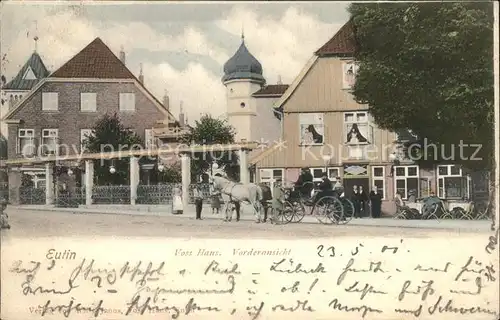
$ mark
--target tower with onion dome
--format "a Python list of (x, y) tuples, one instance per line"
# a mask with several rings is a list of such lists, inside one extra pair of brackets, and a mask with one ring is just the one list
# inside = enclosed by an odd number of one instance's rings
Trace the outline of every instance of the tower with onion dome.
[(226, 88), (227, 105), (226, 114), (228, 121), (236, 130), (236, 141), (244, 140), (251, 141), (259, 140), (260, 136), (256, 128), (258, 120), (257, 99), (251, 95), (260, 90), (265, 85), (266, 81), (263, 76), (263, 71), (261, 63), (251, 54), (246, 46), (243, 33), (240, 46), (234, 55), (224, 64), (222, 81)]

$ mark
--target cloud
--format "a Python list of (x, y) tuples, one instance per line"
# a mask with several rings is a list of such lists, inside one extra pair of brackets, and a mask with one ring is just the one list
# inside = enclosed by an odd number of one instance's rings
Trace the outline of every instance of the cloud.
[(244, 26), (245, 42), (253, 55), (257, 57), (263, 66), (265, 78), (271, 83), (275, 82), (279, 74), (284, 82), (291, 83), (312, 55), (314, 51), (331, 38), (336, 31), (341, 27), (343, 23), (324, 23), (310, 13), (300, 10), (295, 7), (289, 7), (278, 20), (255, 13), (244, 7), (239, 6), (234, 8), (227, 18), (216, 22), (219, 27), (233, 34), (239, 34), (242, 27)]
[[(139, 62), (144, 63), (145, 84), (155, 96), (161, 100), (165, 89), (169, 92), (172, 112), (178, 114), (180, 101), (182, 101), (190, 120), (195, 120), (203, 113), (212, 113), (215, 117), (223, 114), (226, 108), (225, 88), (221, 82), (223, 64), (237, 50), (238, 44), (229, 51), (216, 44), (225, 43), (226, 39), (220, 39), (221, 33), (214, 34), (188, 23), (183, 28), (181, 32), (170, 34), (155, 29), (155, 24), (150, 24), (146, 21), (97, 21), (85, 10), (85, 6), (42, 6), (9, 4), (2, 7), (2, 55), (6, 53), (7, 63), (2, 63), (2, 71), (9, 80), (15, 75), (34, 49), (33, 35), (39, 35), (38, 49), (48, 68), (52, 71), (59, 67), (96, 37), (101, 37), (116, 54), (122, 45), (127, 52), (127, 66), (137, 75)], [(214, 25), (230, 34), (238, 37), (243, 24), (245, 31), (245, 40), (250, 51), (262, 63), (265, 76), (269, 83), (275, 83), (279, 74), (284, 83), (291, 83), (315, 50), (328, 40), (342, 24), (336, 23), (324, 23), (311, 13), (290, 6), (278, 19), (251, 10), (243, 5), (236, 5), (225, 19), (213, 21)], [(212, 68), (193, 58), (182, 70), (166, 61), (161, 61), (155, 64), (148, 62), (147, 52), (174, 52), (192, 57), (207, 56), (220, 65), (220, 73), (214, 73)]]

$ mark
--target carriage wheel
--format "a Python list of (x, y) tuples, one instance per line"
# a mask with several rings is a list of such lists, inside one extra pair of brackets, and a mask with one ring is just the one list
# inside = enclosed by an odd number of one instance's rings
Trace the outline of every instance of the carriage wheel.
[(305, 215), (305, 209), (306, 211), (304, 204), (300, 201), (292, 201), (290, 202), (289, 202), (293, 209), (293, 213), (290, 222), (294, 223), (298, 223), (302, 221)]
[(344, 197), (341, 201), (340, 199), (342, 206), (342, 214), (340, 218), (338, 221), (339, 224), (346, 224), (350, 222), (353, 219), (355, 210), (354, 205), (349, 199), (345, 198)]
[(342, 216), (342, 203), (337, 199), (330, 196), (326, 196), (319, 199), (314, 206), (312, 210), (313, 214), (320, 223), (325, 224), (330, 224), (337, 223)]

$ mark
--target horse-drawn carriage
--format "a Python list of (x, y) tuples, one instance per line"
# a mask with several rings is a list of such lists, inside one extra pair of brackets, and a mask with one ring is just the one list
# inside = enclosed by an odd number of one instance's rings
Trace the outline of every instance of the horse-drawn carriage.
[(272, 212), (271, 215), (277, 224), (297, 223), (302, 221), (307, 212), (318, 220), (321, 224), (346, 224), (354, 217), (354, 205), (350, 200), (338, 194), (333, 190), (329, 190), (320, 195), (320, 191), (314, 188), (311, 196), (304, 196), (304, 194), (294, 188), (284, 188), (285, 193), (283, 209), (281, 212)]

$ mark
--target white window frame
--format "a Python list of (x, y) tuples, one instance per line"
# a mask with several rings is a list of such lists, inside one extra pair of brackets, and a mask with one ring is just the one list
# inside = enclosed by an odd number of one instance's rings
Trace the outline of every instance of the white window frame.
[[(328, 177), (331, 181), (335, 181), (338, 175), (340, 178), (341, 167), (328, 167)], [(337, 173), (331, 174), (331, 172), (335, 172)]]
[[(386, 200), (387, 198), (387, 194), (386, 181), (385, 176), (386, 178), (386, 170), (385, 166), (371, 166), (371, 176), (372, 180), (371, 185), (375, 185), (375, 181), (382, 181), (382, 194), (383, 196), (382, 200)], [(382, 170), (382, 176), (375, 176), (375, 169), (379, 169), (381, 168)]]
[[(464, 177), (462, 168), (459, 166), (451, 164), (446, 165), (439, 165), (436, 167), (437, 183), (436, 190), (437, 188), (437, 196), (443, 199), (447, 199), (446, 189), (446, 185), (445, 180), (448, 178), (459, 178), (466, 179), (466, 191), (465, 189), (466, 197), (470, 197), (470, 183), (468, 178)], [(451, 171), (452, 167), (459, 167), (459, 174), (452, 174)], [(440, 174), (439, 169), (441, 168), (446, 168), (447, 171), (446, 174)], [(443, 187), (440, 187), (441, 182)], [(453, 199), (457, 199), (455, 196)]]
[[(370, 113), (367, 111), (350, 111), (343, 113), (343, 143), (348, 146), (352, 146), (373, 144), (374, 132), (373, 122)], [(368, 129), (366, 138), (368, 142), (362, 142), (348, 143), (346, 140), (347, 135), (349, 130), (347, 126), (357, 124), (358, 128), (366, 126)], [(364, 115), (364, 121), (359, 121), (357, 120), (360, 115)], [(347, 119), (347, 115), (352, 115), (354, 120)]]
[(314, 175), (314, 171), (316, 170), (320, 170), (323, 175), (325, 172), (325, 167), (312, 167), (314, 168), (309, 168), (311, 174), (313, 178), (313, 183), (315, 184), (322, 181), (322, 178), (320, 177), (315, 177)]
[(27, 141), (31, 141), (32, 149), (31, 153), (28, 154), (30, 155), (34, 155), (35, 153), (35, 144), (34, 146), (35, 138), (35, 130), (33, 129), (20, 128), (19, 130), (18, 128), (18, 136), (17, 149), (16, 147), (17, 154), (22, 154), (23, 150), (22, 151), (21, 143), (22, 139), (26, 139)]
[(37, 80), (37, 78), (32, 69), (29, 65), (25, 72), (23, 76), (23, 80)]
[[(276, 180), (277, 174), (275, 177), (274, 173), (274, 170), (279, 170), (281, 171), (282, 185), (285, 181), (284, 177), (285, 171), (284, 169), (276, 168), (261, 168), (259, 172), (259, 179), (260, 183), (269, 183), (271, 189), (271, 193), (273, 192), (274, 186), (277, 179)], [(271, 174), (269, 175), (263, 175), (264, 172), (268, 172)]]
[[(41, 142), (43, 147), (44, 145), (44, 152), (47, 154), (57, 154), (58, 148), (58, 137), (59, 139), (58, 129), (54, 128), (44, 128), (46, 129), (42, 129), (41, 136)], [(46, 142), (51, 142), (49, 141), (53, 141), (53, 143), (48, 143)]]
[(135, 93), (119, 93), (119, 110), (122, 112), (134, 112), (135, 110)]
[(85, 92), (80, 94), (80, 111), (83, 112), (96, 112), (97, 110), (97, 103), (96, 105), (97, 94), (95, 93), (89, 92)]
[(349, 65), (353, 65), (353, 67), (354, 73), (353, 71), (354, 82), (355, 84), (356, 80), (357, 74), (359, 70), (359, 64), (352, 60), (343, 60), (342, 63), (342, 74), (341, 78), (342, 82), (342, 89), (347, 90), (352, 90), (352, 86), (348, 84), (347, 83), (347, 79), (345, 78), (346, 70), (347, 70)]
[(91, 129), (80, 129), (80, 142), (81, 150), (84, 150), (84, 140), (86, 139), (86, 135), (91, 135), (93, 134), (93, 130)]
[[(419, 198), (420, 192), (420, 177), (419, 166), (417, 165), (403, 165), (399, 166), (394, 166), (394, 195), (397, 191), (397, 181), (404, 181), (405, 183), (404, 182), (405, 188), (404, 186), (405, 191), (402, 197), (403, 201), (408, 199), (408, 186), (407, 179), (412, 178), (416, 178), (418, 182), (417, 185), (417, 192), (416, 197)], [(416, 170), (416, 176), (411, 176), (408, 174), (409, 168), (415, 168)], [(404, 168), (405, 172), (404, 175), (400, 176), (397, 175), (397, 169), (400, 168)]]
[(42, 111), (58, 111), (58, 93), (56, 92), (42, 92)]

